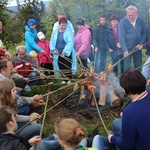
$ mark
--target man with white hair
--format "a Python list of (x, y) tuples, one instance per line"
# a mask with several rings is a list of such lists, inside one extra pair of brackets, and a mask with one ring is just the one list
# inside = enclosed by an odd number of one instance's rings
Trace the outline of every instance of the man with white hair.
[[(131, 5), (127, 7), (126, 10), (127, 15), (120, 21), (119, 28), (119, 41), (122, 49), (124, 53), (124, 57), (126, 57), (124, 60), (124, 71), (130, 70), (130, 68), (132, 57), (133, 57), (134, 68), (137, 68), (141, 66), (142, 64), (142, 53), (140, 50), (140, 46), (145, 43), (146, 39), (147, 30), (144, 21), (138, 16), (137, 12), (137, 8), (134, 6)], [(133, 52), (135, 53), (129, 55), (129, 53), (134, 49), (139, 49), (139, 51)], [(140, 71), (141, 69), (139, 68), (138, 70)]]
[[(38, 70), (38, 66), (36, 65), (34, 59), (33, 61), (32, 57), (26, 54), (26, 47), (24, 45), (20, 45), (16, 47), (17, 54), (16, 59), (15, 57), (12, 61), (13, 65), (17, 70), (19, 75), (23, 76), (25, 78), (31, 78), (29, 79), (36, 78), (38, 76), (40, 76), (41, 79), (45, 79), (45, 75)], [(29, 85), (36, 85), (37, 83), (37, 81), (33, 81), (29, 82)], [(30, 86), (27, 86), (27, 84), (24, 90), (27, 91), (31, 91), (31, 90)]]
[[(58, 27), (59, 29), (59, 20), (64, 17), (66, 18), (66, 15), (63, 13), (59, 13), (58, 16), (58, 21), (56, 22), (55, 23), (53, 27), (53, 31), (57, 29)], [(67, 21), (67, 28), (69, 28), (73, 33), (74, 35), (75, 32), (72, 24), (68, 19)]]

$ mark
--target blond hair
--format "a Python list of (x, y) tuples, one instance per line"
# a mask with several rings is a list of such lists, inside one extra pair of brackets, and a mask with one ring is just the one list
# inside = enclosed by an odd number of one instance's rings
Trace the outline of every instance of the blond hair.
[(15, 99), (13, 99), (11, 92), (11, 90), (15, 87), (15, 83), (11, 80), (8, 79), (2, 80), (0, 82), (0, 106), (9, 106), (15, 114), (17, 111), (17, 100)]
[(37, 58), (38, 55), (36, 51), (32, 50), (33, 51), (30, 51), (29, 55), (33, 58)]
[(66, 145), (74, 147), (78, 145), (79, 145), (80, 141), (84, 138), (85, 138), (86, 135), (85, 130), (80, 123), (79, 123), (75, 120), (71, 118), (63, 118), (65, 119), (60, 119), (59, 121), (55, 123), (55, 130), (57, 135), (59, 139), (63, 141)]

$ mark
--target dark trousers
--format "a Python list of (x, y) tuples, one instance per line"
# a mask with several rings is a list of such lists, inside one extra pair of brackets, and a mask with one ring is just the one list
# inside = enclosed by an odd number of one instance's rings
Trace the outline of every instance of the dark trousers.
[[(121, 59), (123, 58), (123, 54), (117, 55), (118, 54), (113, 54), (111, 55), (112, 59), (113, 65)], [(116, 76), (118, 75), (118, 72), (119, 64), (118, 64), (114, 66), (114, 70), (113, 71)], [(124, 71), (124, 62), (123, 59), (120, 63), (121, 75)]]
[(133, 62), (135, 70), (137, 68), (139, 69), (136, 70), (141, 71), (141, 70), (142, 69), (137, 67), (141, 67), (142, 65), (142, 53), (141, 50), (137, 51), (132, 54), (128, 56), (124, 59), (124, 72), (130, 70), (131, 62), (133, 56)]
[(87, 63), (87, 59), (81, 59), (81, 61), (84, 67), (87, 68), (88, 68)]
[(107, 54), (107, 50), (105, 49), (99, 49), (95, 54), (94, 58), (95, 56), (95, 61), (94, 59), (95, 63), (94, 61), (95, 65), (95, 71), (94, 69), (95, 73), (99, 73), (100, 72), (105, 71), (106, 65)]
[[(41, 63), (41, 67), (43, 67), (50, 70), (53, 70), (53, 64), (51, 63)], [(43, 74), (47, 75), (53, 75), (55, 73), (51, 71), (45, 71), (46, 72)]]
[(72, 60), (72, 56), (70, 55), (69, 57), (65, 56), (68, 60), (69, 58), (69, 61), (64, 58), (63, 59), (60, 55), (58, 58), (58, 62), (59, 68), (61, 71), (66, 70), (67, 70), (67, 72), (65, 71), (63, 72), (66, 77), (71, 78), (71, 70), (72, 62), (71, 64)]

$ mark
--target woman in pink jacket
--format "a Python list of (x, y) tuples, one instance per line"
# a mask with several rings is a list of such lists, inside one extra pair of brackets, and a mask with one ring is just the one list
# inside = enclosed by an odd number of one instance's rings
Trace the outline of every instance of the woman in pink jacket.
[[(53, 70), (53, 67), (52, 60), (53, 62), (52, 58), (52, 54), (50, 52), (50, 46), (49, 48), (50, 42), (47, 40), (45, 40), (45, 34), (44, 36), (43, 32), (38, 32), (37, 37), (38, 35), (38, 39), (39, 39), (37, 43), (44, 51), (45, 52), (39, 52), (39, 57), (41, 65), (41, 67), (43, 67), (47, 69), (52, 70)], [(51, 71), (50, 72), (50, 74), (49, 73), (47, 70), (45, 73), (47, 75), (49, 75), (51, 74), (55, 74)]]
[(81, 58), (82, 63), (85, 68), (88, 68), (87, 63), (87, 59), (89, 55), (91, 52), (91, 33), (89, 29), (89, 26), (87, 25), (85, 25), (85, 23), (84, 19), (78, 19), (76, 22), (78, 30), (75, 36), (75, 43), (76, 55)]

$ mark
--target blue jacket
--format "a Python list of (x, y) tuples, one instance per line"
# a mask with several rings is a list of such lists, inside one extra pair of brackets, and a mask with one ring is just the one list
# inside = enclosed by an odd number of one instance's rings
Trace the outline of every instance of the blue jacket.
[(123, 112), (122, 123), (122, 137), (115, 135), (114, 134), (111, 138), (111, 143), (115, 145), (117, 147), (122, 150), (149, 150), (150, 148), (150, 143), (149, 139), (150, 131), (150, 109), (150, 91), (148, 88), (147, 90), (148, 94), (143, 98), (134, 102), (133, 102), (126, 107)]
[[(64, 35), (64, 40), (66, 43), (65, 47), (63, 51), (64, 53), (65, 51), (65, 55), (69, 57), (71, 53), (72, 55), (72, 70), (73, 72), (71, 73), (75, 73), (77, 69), (77, 63), (76, 54), (74, 48), (74, 37), (71, 30), (67, 28), (64, 32), (63, 37)], [(57, 50), (56, 47), (57, 38), (58, 34), (58, 29), (57, 29), (53, 31), (51, 36), (50, 45), (50, 49), (52, 54), (53, 52), (53, 56), (54, 60), (53, 59), (54, 70), (59, 70), (58, 61), (58, 59), (59, 55), (55, 54), (54, 55), (54, 50)]]
[(25, 28), (26, 32), (25, 33), (25, 39), (26, 53), (27, 54), (29, 55), (30, 51), (35, 50), (41, 52), (42, 50), (43, 49), (36, 44), (36, 43), (38, 39), (37, 37), (37, 33), (36, 29), (33, 29), (29, 28), (26, 24)]
[(120, 21), (119, 26), (119, 40), (121, 47), (123, 51), (128, 51), (126, 50), (130, 51), (134, 49), (136, 45), (140, 44), (140, 45), (145, 43), (146, 39), (147, 31), (144, 21), (139, 17), (137, 17), (136, 23), (135, 27), (131, 24), (127, 17), (125, 17)]

